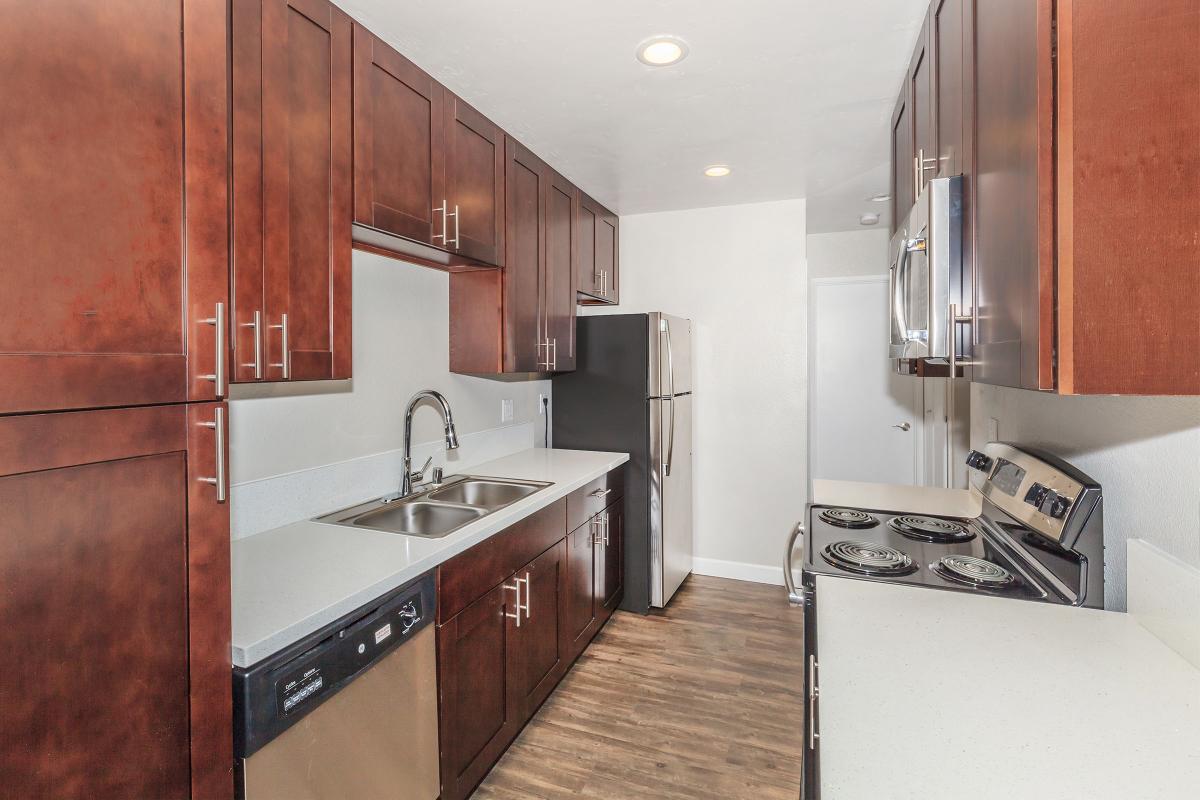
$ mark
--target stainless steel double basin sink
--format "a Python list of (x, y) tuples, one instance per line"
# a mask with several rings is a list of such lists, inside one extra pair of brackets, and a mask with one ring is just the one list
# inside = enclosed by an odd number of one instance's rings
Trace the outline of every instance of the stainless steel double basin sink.
[(548, 487), (550, 483), (475, 476), (452, 476), (443, 483), (402, 498), (385, 497), (347, 508), (315, 519), (319, 522), (429, 538), (442, 538), (468, 524)]

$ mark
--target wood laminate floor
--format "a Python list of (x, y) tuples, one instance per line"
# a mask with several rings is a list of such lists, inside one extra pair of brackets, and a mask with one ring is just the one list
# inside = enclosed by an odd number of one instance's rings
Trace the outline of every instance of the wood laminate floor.
[(474, 794), (473, 800), (620, 798), (798, 800), (802, 749), (802, 677), (797, 659), (802, 646), (802, 611), (789, 607), (783, 588), (693, 575), (662, 614), (645, 617), (618, 611)]

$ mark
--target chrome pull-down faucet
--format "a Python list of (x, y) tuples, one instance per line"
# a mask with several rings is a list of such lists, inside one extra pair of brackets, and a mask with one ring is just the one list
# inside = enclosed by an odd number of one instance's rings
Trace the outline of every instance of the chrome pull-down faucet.
[[(425, 389), (415, 393), (408, 402), (405, 415), (403, 447), (403, 474), (399, 497), (405, 497), (413, 493), (413, 480), (419, 481), (424, 478), (424, 469), (413, 473), (411, 455), (412, 421), (415, 408), (423, 401), (427, 399), (437, 404), (443, 416), (445, 444), (447, 450), (456, 450), (459, 444), (449, 405), (443, 394), (431, 389)], [(424, 467), (428, 467), (428, 461)]]

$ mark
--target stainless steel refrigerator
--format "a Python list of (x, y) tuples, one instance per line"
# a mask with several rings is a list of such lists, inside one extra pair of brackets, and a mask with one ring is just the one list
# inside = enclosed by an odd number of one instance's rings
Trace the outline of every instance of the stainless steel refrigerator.
[(692, 392), (691, 321), (661, 313), (578, 317), (576, 371), (554, 376), (552, 401), (553, 447), (628, 452), (631, 457), (626, 473), (624, 579), (623, 609), (644, 613), (651, 607), (664, 607), (692, 569)]

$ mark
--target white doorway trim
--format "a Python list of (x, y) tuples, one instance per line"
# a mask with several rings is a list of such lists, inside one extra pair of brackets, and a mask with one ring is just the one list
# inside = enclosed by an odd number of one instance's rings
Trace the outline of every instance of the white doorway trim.
[[(815, 309), (820, 297), (822, 288), (861, 284), (887, 284), (889, 279), (887, 274), (859, 276), (841, 276), (810, 279), (807, 310), (808, 346), (807, 360), (808, 368), (808, 442), (807, 467), (809, 496), (811, 497), (812, 481), (819, 463), (819, 437), (815, 435), (817, 421), (815, 416), (821, 389), (817, 371), (818, 357), (816, 350), (817, 338)], [(913, 463), (914, 482), (922, 484), (924, 475), (925, 409), (923, 381), (912, 377), (912, 393), (911, 403), (914, 430)], [(881, 339), (879, 369), (892, 369), (886, 358), (884, 343)], [(879, 309), (881, 314), (887, 314), (885, 306)]]

